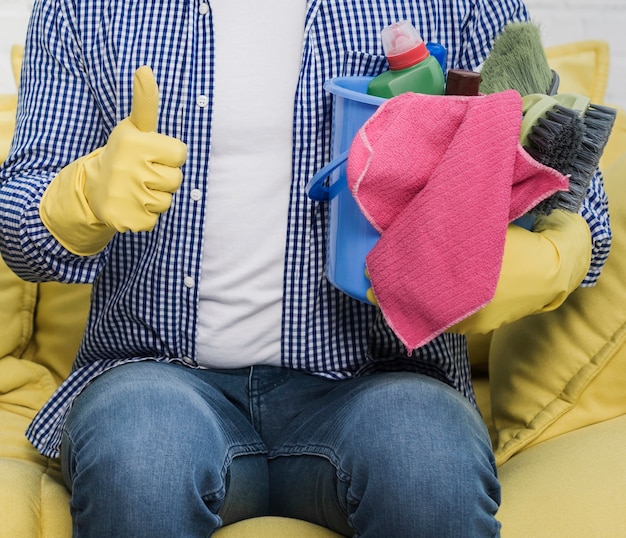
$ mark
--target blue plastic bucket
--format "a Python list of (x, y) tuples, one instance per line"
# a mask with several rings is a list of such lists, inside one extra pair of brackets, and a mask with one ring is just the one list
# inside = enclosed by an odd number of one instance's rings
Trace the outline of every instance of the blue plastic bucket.
[[(326, 82), (323, 88), (333, 95), (333, 106), (331, 140), (331, 162), (319, 171), (307, 184), (306, 191), (310, 198), (319, 201), (329, 200), (329, 224), (326, 273), (329, 280), (333, 285), (348, 295), (364, 302), (369, 302), (365, 295), (371, 284), (365, 275), (365, 258), (379, 238), (379, 234), (364, 217), (348, 188), (346, 176), (346, 159), (353, 139), (360, 128), (385, 100), (367, 94), (367, 86), (372, 77), (337, 77)], [(324, 182), (329, 177), (328, 187)]]

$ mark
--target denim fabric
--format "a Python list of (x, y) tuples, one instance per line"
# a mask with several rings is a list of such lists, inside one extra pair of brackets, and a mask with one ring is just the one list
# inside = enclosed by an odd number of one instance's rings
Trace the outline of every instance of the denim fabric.
[(72, 492), (71, 507), (75, 537), (207, 537), (222, 525), (253, 516), (272, 514), (307, 519), (351, 537), (464, 537), (499, 536), (499, 525), (495, 518), (500, 492), (488, 435), (478, 411), (457, 391), (434, 379), (415, 373), (382, 373), (337, 382), (284, 368), (264, 366), (228, 371), (196, 370), (166, 363), (144, 362), (119, 366), (100, 376), (78, 397), (70, 413), (62, 442), (62, 464), (65, 481)]

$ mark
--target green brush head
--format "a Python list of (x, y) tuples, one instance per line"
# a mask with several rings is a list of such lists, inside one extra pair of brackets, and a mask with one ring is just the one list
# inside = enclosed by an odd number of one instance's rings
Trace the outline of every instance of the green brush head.
[(522, 96), (533, 94), (544, 94), (548, 93), (553, 81), (553, 74), (548, 62), (542, 43), (538, 26), (529, 22), (517, 22), (506, 25), (499, 36), (495, 40), (493, 48), (484, 63), (481, 72), (482, 81), (480, 87), (481, 92), (487, 94), (513, 89), (518, 91)]

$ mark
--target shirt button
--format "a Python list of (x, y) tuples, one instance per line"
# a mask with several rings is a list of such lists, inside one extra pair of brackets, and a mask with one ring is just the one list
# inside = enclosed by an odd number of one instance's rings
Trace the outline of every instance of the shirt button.
[(209, 4), (204, 2), (201, 2), (199, 8), (199, 13), (202, 15), (204, 15), (208, 13), (209, 9)]
[(199, 95), (196, 100), (197, 105), (202, 108), (206, 107), (208, 104), (209, 100), (207, 96), (205, 95)]
[(202, 196), (202, 194), (201, 190), (197, 189), (194, 189), (190, 191), (190, 197), (193, 201), (197, 201), (201, 200)]
[(189, 276), (185, 276), (183, 280), (183, 282), (186, 287), (191, 289), (192, 288), (195, 286), (195, 281), (193, 277)]

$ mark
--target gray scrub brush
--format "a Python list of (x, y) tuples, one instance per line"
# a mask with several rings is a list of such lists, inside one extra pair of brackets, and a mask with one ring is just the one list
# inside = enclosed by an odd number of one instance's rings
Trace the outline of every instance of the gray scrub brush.
[(608, 107), (592, 104), (589, 99), (577, 94), (558, 94), (558, 75), (550, 67), (541, 41), (538, 27), (531, 22), (509, 23), (496, 39), (493, 47), (481, 70), (482, 81), (480, 87), (482, 94), (514, 89), (522, 95), (524, 104), (524, 118), (520, 140), (523, 146), (535, 160), (557, 170), (570, 178), (568, 192), (557, 192), (531, 210), (531, 214), (548, 214), (554, 209), (564, 209), (575, 213), (579, 210), (597, 166), (615, 121), (616, 111)]

